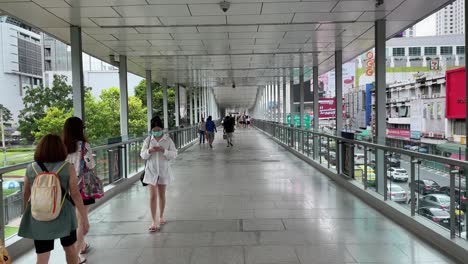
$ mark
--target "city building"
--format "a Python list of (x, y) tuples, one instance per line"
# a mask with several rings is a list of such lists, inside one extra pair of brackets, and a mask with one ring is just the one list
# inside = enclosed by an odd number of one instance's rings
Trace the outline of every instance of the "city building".
[(464, 27), (464, 0), (456, 0), (451, 4), (436, 13), (436, 34), (439, 35), (462, 34), (465, 32)]
[(19, 112), (23, 107), (22, 99), (25, 87), (31, 86), (34, 87), (42, 83), (43, 73), (42, 39), (39, 32), (12, 17), (6, 16), (0, 16), (0, 43), (2, 50), (0, 53), (0, 85), (1, 103), (12, 112), (13, 118), (12, 126), (17, 128), (18, 116)]
[[(71, 67), (71, 50), (69, 46), (58, 40), (48, 35), (44, 34), (44, 66), (45, 70), (44, 75), (44, 86), (52, 86), (53, 80), (53, 76), (57, 74), (67, 76), (68, 83), (71, 84), (72, 80)], [(83, 53), (83, 69), (84, 85), (87, 87), (91, 87), (93, 96), (98, 97), (103, 89), (107, 89), (111, 87), (119, 87), (119, 72), (118, 68), (103, 61), (93, 57), (87, 54)], [(127, 73), (129, 94), (130, 95), (134, 95), (134, 87), (136, 86), (141, 82), (142, 78), (131, 73)]]
[(409, 28), (404, 31), (402, 36), (408, 38), (414, 37), (416, 36), (416, 32), (415, 27), (411, 27)]
[[(465, 65), (465, 56), (464, 35), (445, 35), (443, 36), (430, 36), (406, 38), (394, 38), (387, 41), (386, 55), (387, 75), (386, 80), (388, 84), (402, 82), (410, 82), (415, 81), (415, 77), (417, 73), (425, 73), (426, 76), (433, 75), (439, 75), (443, 73), (447, 70)], [(366, 53), (357, 58), (356, 82), (355, 87), (374, 82), (374, 77), (373, 72), (367, 75), (366, 67), (368, 59)], [(369, 51), (372, 56), (375, 51)]]

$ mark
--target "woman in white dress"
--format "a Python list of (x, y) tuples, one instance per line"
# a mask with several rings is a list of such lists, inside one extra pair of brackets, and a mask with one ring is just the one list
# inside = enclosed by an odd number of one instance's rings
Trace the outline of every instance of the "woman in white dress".
[(150, 190), (150, 206), (152, 218), (152, 224), (149, 228), (149, 232), (156, 232), (158, 228), (158, 224), (156, 219), (157, 205), (157, 200), (159, 195), (160, 217), (159, 224), (162, 225), (166, 223), (164, 216), (164, 212), (166, 200), (166, 186), (172, 181), (172, 172), (170, 166), (170, 161), (175, 159), (177, 155), (177, 150), (173, 141), (167, 134), (164, 134), (163, 130), (164, 126), (159, 116), (155, 116), (151, 121), (151, 135), (144, 142), (140, 155), (143, 159), (147, 161), (145, 171), (143, 182), (147, 184)]

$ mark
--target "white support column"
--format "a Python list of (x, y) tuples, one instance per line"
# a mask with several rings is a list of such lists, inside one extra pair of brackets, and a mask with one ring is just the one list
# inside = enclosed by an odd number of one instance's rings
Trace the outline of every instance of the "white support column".
[(286, 69), (283, 68), (282, 73), (282, 79), (283, 79), (282, 83), (283, 87), (283, 99), (282, 97), (283, 102), (282, 106), (283, 112), (282, 110), (283, 122), (284, 125), (287, 121), (287, 115), (286, 111), (287, 107), (286, 88)]
[(277, 93), (276, 102), (276, 120), (279, 124), (281, 121), (281, 111), (280, 94), (280, 72), (278, 69), (278, 75), (276, 78), (276, 95)]
[(70, 29), (71, 51), (72, 73), (73, 101), (74, 116), (81, 118), (85, 124), (84, 97), (84, 87), (82, 53), (82, 43), (81, 28), (76, 26), (71, 26)]
[(151, 70), (146, 70), (146, 89), (147, 111), (147, 115), (148, 131), (152, 130), (151, 129), (151, 120), (153, 116), (153, 110), (152, 101), (152, 93), (151, 82), (152, 84)]
[(292, 67), (290, 70), (289, 80), (290, 82), (290, 125), (294, 125), (294, 87), (294, 70)]
[(180, 86), (178, 82), (175, 86), (175, 126), (178, 128), (180, 125), (180, 107), (179, 98)]
[(197, 95), (197, 91), (196, 84), (194, 84), (193, 89), (193, 115), (194, 125), (198, 124), (198, 110)]
[(199, 108), (199, 112), (198, 121), (200, 122), (203, 115), (203, 88), (201, 86), (201, 81), (200, 83), (199, 81), (200, 85), (198, 88), (198, 96)]
[(194, 125), (194, 107), (192, 97), (193, 99), (193, 86), (194, 85), (190, 84), (191, 87), (188, 89), (187, 90), (188, 100), (187, 100), (190, 106), (190, 124), (193, 125)]
[[(375, 55), (376, 59), (375, 64), (376, 69), (375, 73), (376, 109), (376, 139), (378, 144), (385, 145), (386, 141), (386, 31), (386, 20), (377, 20), (375, 23), (375, 41), (376, 45), (375, 50)], [(385, 155), (383, 150), (376, 150), (377, 178), (377, 191), (383, 195), (385, 191), (384, 180), (385, 169), (384, 164)]]
[[(314, 64), (313, 69), (313, 110), (314, 114), (313, 123), (313, 130), (318, 132), (319, 128), (319, 99), (318, 72), (318, 66)], [(314, 159), (317, 159), (318, 157), (320, 147), (319, 142), (319, 138), (316, 136), (314, 136), (313, 145), (313, 155)], [(314, 61), (314, 63), (317, 63), (317, 59), (315, 56)]]
[(163, 78), (163, 106), (164, 124), (164, 129), (169, 130), (169, 123), (168, 106), (168, 92), (167, 94), (168, 83), (167, 78)]
[(125, 56), (120, 55), (119, 58), (119, 73), (120, 95), (120, 119), (121, 135), (123, 136), (127, 136), (129, 132), (128, 129), (128, 98), (127, 75), (127, 57)]
[[(303, 128), (305, 127), (304, 118), (304, 68), (302, 64), (300, 66), (299, 72), (300, 90), (300, 124), (301, 128)], [(316, 114), (314, 111), (314, 116), (316, 116)]]
[(340, 136), (340, 134), (343, 128), (343, 117), (342, 112), (343, 112), (342, 108), (343, 108), (343, 94), (342, 67), (342, 52), (341, 50), (337, 50), (336, 52), (335, 50), (335, 76), (336, 98), (336, 131), (338, 136)]

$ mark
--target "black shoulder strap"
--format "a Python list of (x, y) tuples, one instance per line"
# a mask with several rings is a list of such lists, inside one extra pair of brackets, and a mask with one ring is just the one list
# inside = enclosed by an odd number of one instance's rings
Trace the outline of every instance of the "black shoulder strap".
[(44, 173), (45, 172), (49, 172), (49, 171), (46, 167), (42, 162), (37, 162), (37, 163)]

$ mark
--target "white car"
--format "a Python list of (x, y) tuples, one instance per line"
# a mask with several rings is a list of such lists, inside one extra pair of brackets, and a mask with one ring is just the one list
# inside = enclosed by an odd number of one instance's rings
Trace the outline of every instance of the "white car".
[(398, 185), (394, 184), (387, 186), (387, 193), (391, 201), (406, 203), (408, 198), (408, 194), (403, 188)]
[(409, 178), (407, 171), (403, 168), (400, 168), (390, 167), (387, 171), (387, 177), (391, 179), (393, 181), (402, 181), (406, 182), (410, 179)]

